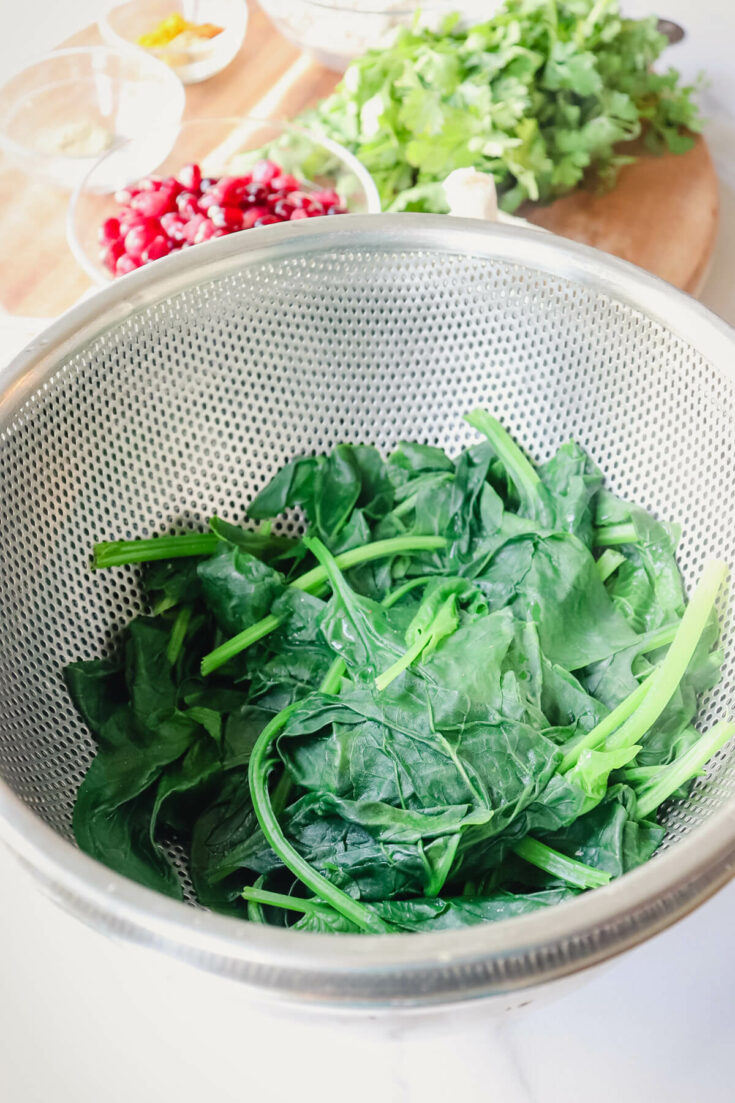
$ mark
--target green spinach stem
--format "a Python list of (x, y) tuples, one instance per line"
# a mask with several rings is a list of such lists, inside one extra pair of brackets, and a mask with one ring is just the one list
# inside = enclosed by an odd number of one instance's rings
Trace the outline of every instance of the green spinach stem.
[(128, 564), (213, 554), (220, 541), (215, 533), (187, 533), (179, 535), (158, 537), (150, 539), (137, 539), (125, 541), (98, 542), (93, 549), (92, 569), (99, 569)]
[(452, 473), (448, 472), (441, 472), (433, 478), (427, 478), (423, 481), (420, 489), (406, 496), (399, 504), (395, 506), (390, 515), (398, 518), (410, 512), (416, 506), (420, 493), (430, 489), (432, 489), (445, 483), (454, 477)]
[(242, 896), (246, 901), (260, 905), (267, 905), (302, 913), (306, 915), (315, 915), (322, 914), (327, 910), (332, 911), (322, 901), (295, 897), (262, 889), (255, 886), (243, 888)]
[(618, 523), (603, 526), (596, 528), (594, 534), (594, 542), (597, 547), (637, 543), (639, 538), (636, 528), (632, 523)]
[(485, 410), (478, 408), (465, 415), (464, 420), (488, 439), (496, 454), (506, 469), (513, 483), (525, 512), (533, 514), (533, 508), (541, 483), (540, 478), (533, 466), (500, 422)]
[(251, 753), (248, 776), (253, 807), (260, 826), (268, 843), (294, 875), (316, 895), (365, 932), (384, 933), (392, 928), (363, 905), (343, 892), (315, 870), (286, 839), (271, 804), (267, 784), (267, 779), (271, 763), (269, 755), (272, 745), (284, 727), (290, 715), (298, 706), (298, 702), (288, 706), (271, 719), (258, 737)]
[(170, 664), (174, 665), (180, 654), (189, 624), (191, 618), (192, 610), (191, 606), (183, 606), (179, 608), (173, 624), (167, 648), (167, 657)]
[(647, 682), (648, 689), (641, 704), (608, 740), (607, 747), (611, 749), (638, 743), (659, 717), (675, 692), (685, 673), (714, 608), (717, 597), (728, 573), (727, 564), (714, 559), (706, 565), (680, 621), (668, 651)]
[[(566, 753), (559, 768), (560, 772), (565, 773), (575, 765), (584, 750), (592, 750), (600, 748), (606, 741), (635, 711), (644, 699), (651, 685), (652, 674), (649, 674), (639, 686), (584, 737), (576, 741)], [(678, 629), (678, 624), (670, 624), (654, 630), (640, 637), (636, 648), (638, 655), (657, 650), (672, 643), (676, 636)], [(633, 746), (636, 740), (625, 744)]]
[(344, 661), (341, 657), (337, 656), (332, 662), (323, 680), (320, 688), (322, 693), (329, 695), (336, 695), (339, 691), (341, 682), (346, 670), (346, 665)]
[(428, 636), (422, 634), (414, 642), (394, 663), (374, 679), (376, 688), (380, 693), (405, 670), (409, 667), (427, 646)]
[(720, 750), (735, 734), (735, 722), (727, 721), (719, 721), (687, 751), (661, 770), (651, 782), (639, 790), (637, 805), (637, 819), (645, 819), (663, 802), (700, 771), (716, 752)]
[[(262, 924), (267, 922), (260, 903), (255, 899), (247, 901), (247, 916), (249, 921)], [(265, 875), (260, 875), (253, 884), (253, 889), (260, 889), (265, 882)]]
[(559, 773), (566, 773), (576, 765), (583, 751), (599, 749), (606, 741), (635, 710), (644, 699), (650, 688), (651, 676), (641, 683), (636, 689), (569, 750), (563, 757), (559, 767)]
[(559, 876), (571, 885), (584, 889), (598, 888), (608, 884), (611, 879), (610, 874), (580, 862), (565, 855), (532, 838), (528, 837), (519, 841), (512, 849), (521, 858), (540, 869), (555, 876)]
[(595, 565), (601, 581), (604, 582), (625, 562), (625, 555), (608, 546), (596, 561)]
[[(376, 542), (351, 549), (336, 556), (335, 561), (340, 568), (344, 570), (365, 562), (394, 555), (429, 550), (437, 550), (446, 546), (446, 539), (434, 536), (414, 536), (406, 535)], [(204, 657), (201, 664), (201, 674), (206, 676), (271, 632), (280, 625), (280, 620), (271, 614), (223, 643)], [(328, 579), (328, 574), (323, 566), (319, 565), (290, 583), (292, 588), (311, 593), (317, 591)]]
[(276, 629), (282, 621), (272, 613), (223, 643), (205, 656), (201, 663), (201, 672), (203, 676), (207, 676), (228, 661)]
[(424, 586), (436, 579), (437, 575), (428, 575), (414, 578), (407, 581), (392, 591), (381, 601), (381, 605), (386, 609), (390, 608), (403, 598), (406, 594), (419, 587)]

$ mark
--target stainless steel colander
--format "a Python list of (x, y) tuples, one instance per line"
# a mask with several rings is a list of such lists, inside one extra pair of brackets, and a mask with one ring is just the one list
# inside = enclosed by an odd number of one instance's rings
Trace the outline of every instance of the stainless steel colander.
[[(725, 748), (686, 800), (670, 803), (663, 853), (611, 886), (544, 913), (458, 932), (392, 936), (316, 936), (251, 925), (168, 900), (106, 870), (73, 847), (70, 824), (75, 792), (93, 753), (93, 743), (69, 702), (59, 673), (66, 662), (113, 648), (117, 629), (142, 608), (134, 569), (90, 573), (87, 559), (93, 541), (203, 527), (210, 513), (242, 521), (248, 500), (280, 464), (300, 451), (328, 449), (339, 441), (368, 441), (387, 451), (404, 437), (459, 450), (472, 436), (460, 415), (478, 404), (493, 410), (538, 460), (570, 436), (581, 442), (606, 473), (612, 489), (683, 525), (680, 560), (688, 585), (711, 555), (735, 564), (735, 336), (693, 301), (630, 266), (547, 235), (436, 216), (341, 217), (238, 234), (154, 264), (74, 309), (14, 362), (0, 400), (0, 831), (52, 895), (96, 927), (161, 949), (277, 997), (358, 1005), (437, 1003), (519, 991), (590, 966), (648, 937), (702, 902), (735, 872), (735, 749)], [(705, 727), (735, 710), (735, 636), (732, 615), (722, 612), (726, 659), (720, 686), (705, 699), (699, 721)], [(173, 840), (170, 847), (186, 882), (184, 856)]]

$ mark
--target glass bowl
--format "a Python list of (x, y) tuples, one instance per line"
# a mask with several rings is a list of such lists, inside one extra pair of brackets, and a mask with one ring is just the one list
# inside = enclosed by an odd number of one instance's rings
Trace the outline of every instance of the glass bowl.
[[(150, 56), (154, 56), (171, 68), (183, 83), (192, 84), (207, 80), (230, 64), (242, 46), (248, 22), (248, 10), (246, 0), (128, 0), (122, 3), (115, 3), (97, 23), (103, 39), (112, 46), (134, 48)], [(160, 23), (173, 15), (179, 15), (191, 24), (212, 24), (223, 29), (214, 37), (149, 47), (139, 46), (138, 39), (156, 29)]]
[(447, 15), (460, 11), (463, 23), (472, 24), (489, 19), (500, 6), (502, 0), (466, 0), (462, 4), (448, 0), (371, 0), (260, 0), (261, 6), (275, 27), (285, 38), (309, 53), (328, 68), (343, 71), (353, 59), (374, 48), (389, 46), (399, 27), (411, 26), (417, 17), (421, 25), (438, 26)]
[(185, 95), (181, 82), (165, 64), (141, 51), (122, 51), (101, 46), (58, 50), (42, 57), (15, 74), (0, 87), (0, 147), (32, 177), (41, 177), (63, 188), (75, 188), (105, 151), (129, 140), (142, 139), (152, 126), (162, 132), (174, 133), (183, 115)]
[(81, 182), (71, 197), (67, 214), (67, 240), (76, 260), (95, 283), (102, 286), (114, 278), (102, 262), (98, 233), (103, 222), (117, 215), (120, 208), (114, 193), (150, 175), (164, 177), (176, 175), (184, 166), (193, 163), (200, 165), (204, 176), (215, 177), (244, 174), (259, 158), (270, 157), (285, 171), (317, 189), (329, 188), (337, 191), (350, 213), (377, 213), (381, 210), (378, 192), (370, 174), (352, 154), (334, 141), (313, 134), (298, 125), (277, 121), (238, 117), (193, 119), (182, 123), (172, 135), (150, 133), (143, 142), (129, 142), (105, 155)]

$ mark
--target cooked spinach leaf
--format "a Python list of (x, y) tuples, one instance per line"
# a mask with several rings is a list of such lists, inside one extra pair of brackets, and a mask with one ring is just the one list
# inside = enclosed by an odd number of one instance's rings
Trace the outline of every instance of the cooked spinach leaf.
[[(724, 563), (709, 563), (687, 603), (675, 558), (678, 531), (604, 489), (600, 470), (574, 441), (537, 468), (490, 413), (474, 410), (466, 419), (484, 437), (452, 459), (434, 445), (402, 442), (386, 460), (371, 446), (339, 444), (329, 455), (297, 458), (282, 468), (249, 506), (257, 533), (213, 517), (210, 532), (101, 544), (94, 549), (95, 568), (140, 562), (149, 613), (130, 622), (115, 657), (71, 663), (64, 672), (69, 692), (98, 749), (78, 792), (73, 821), (78, 844), (93, 857), (149, 887), (180, 897), (182, 888), (166, 847), (174, 838), (188, 856), (191, 881), (200, 904), (249, 919), (310, 931), (365, 932), (439, 930), (505, 919), (569, 900), (647, 861), (664, 837), (656, 809), (672, 796), (681, 794), (735, 731), (727, 720), (700, 734), (693, 725), (700, 694), (715, 684), (721, 662), (715, 604), (727, 576)], [(270, 527), (282, 510), (301, 508), (307, 532), (297, 539), (278, 536)]]

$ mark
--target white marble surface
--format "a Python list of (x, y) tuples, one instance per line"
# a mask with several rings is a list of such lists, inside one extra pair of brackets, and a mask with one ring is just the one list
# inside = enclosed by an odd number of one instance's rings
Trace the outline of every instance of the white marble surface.
[[(730, 886), (685, 921), (616, 961), (559, 1000), (497, 1020), (476, 1007), (470, 1015), (455, 1011), (431, 1020), (280, 1019), (252, 1005), (240, 987), (194, 971), (152, 953), (113, 943), (82, 926), (42, 897), (9, 855), (0, 847), (0, 1103), (193, 1103), (209, 1097), (217, 1103), (279, 1103), (298, 1098), (299, 1103), (439, 1103), (450, 1098), (476, 1103), (733, 1103), (735, 1092), (728, 1057), (735, 1034), (735, 885)], [(735, 323), (735, 72), (731, 49), (735, 36), (735, 6), (728, 0), (668, 0), (660, 12), (686, 25), (689, 37), (670, 57), (689, 76), (706, 67), (712, 82), (704, 100), (711, 120), (708, 129), (722, 184), (722, 220), (718, 247), (702, 301)], [(30, 47), (45, 49), (98, 12), (99, 0), (24, 0), (0, 38), (0, 74)], [(0, 364), (24, 343), (27, 328), (0, 317)], [(646, 0), (630, 0), (624, 7), (633, 14), (648, 11)]]
[(198, 1103), (207, 1098), (220, 1103), (345, 1103), (443, 1103), (446, 1099), (483, 1103), (731, 1103), (735, 1095), (728, 1058), (735, 1033), (735, 955), (732, 951), (735, 884), (675, 927), (615, 961), (578, 988), (552, 1002), (498, 1018), (477, 1007), (426, 1020), (277, 1017), (251, 1004), (240, 986), (205, 975), (151, 952), (117, 944), (86, 928), (45, 899), (0, 848), (0, 877), (4, 905), (0, 910), (0, 1097), (6, 1103)]

